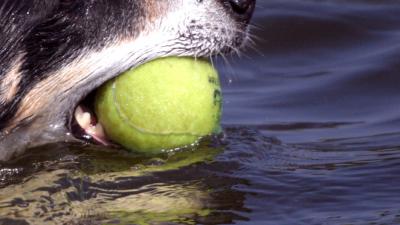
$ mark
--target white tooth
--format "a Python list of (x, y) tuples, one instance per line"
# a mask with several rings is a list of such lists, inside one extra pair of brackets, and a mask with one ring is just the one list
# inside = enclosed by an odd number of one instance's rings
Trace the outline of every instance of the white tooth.
[(88, 128), (90, 125), (91, 121), (91, 117), (90, 113), (86, 112), (84, 112), (82, 108), (79, 106), (78, 106), (75, 111), (75, 116), (76, 120), (80, 126), (84, 129)]
[(104, 139), (106, 135), (105, 134), (104, 130), (101, 124), (99, 123), (97, 123), (95, 127), (97, 136), (102, 138)]
[(85, 128), (86, 133), (92, 136), (95, 136), (96, 134), (96, 127), (91, 125)]
[(90, 126), (91, 122), (91, 114), (89, 112), (85, 112), (84, 114), (83, 112), (82, 118), (83, 124), (86, 126)]
[(83, 110), (79, 105), (76, 109), (74, 114), (76, 118), (80, 118), (79, 117), (83, 112)]
[(75, 111), (75, 117), (77, 122), (86, 133), (87, 134), (91, 136), (96, 140), (104, 145), (109, 145), (109, 142), (107, 141), (105, 133), (103, 128), (101, 124), (97, 123), (96, 125), (92, 125), (91, 122), (91, 116), (92, 116), (89, 112), (85, 112), (82, 107), (78, 106)]
[(98, 122), (95, 126), (91, 125), (90, 126), (90, 127), (85, 130), (87, 134), (91, 135), (94, 139), (106, 146), (110, 144), (109, 143), (106, 138), (104, 130), (101, 124), (99, 123)]
[(104, 138), (105, 136), (105, 135), (104, 131), (102, 127), (99, 123), (95, 125), (96, 126), (90, 125), (88, 128), (87, 126), (86, 132), (94, 137), (100, 138)]

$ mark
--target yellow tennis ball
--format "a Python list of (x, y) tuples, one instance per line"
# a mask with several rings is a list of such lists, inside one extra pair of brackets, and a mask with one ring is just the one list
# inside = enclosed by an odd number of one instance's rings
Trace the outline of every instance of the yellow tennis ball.
[(95, 100), (95, 110), (99, 121), (102, 125), (108, 137), (115, 142), (120, 144), (130, 150), (146, 153), (159, 153), (165, 150), (186, 146), (195, 143), (202, 137), (218, 131), (221, 112), (221, 92), (219, 82), (218, 73), (208, 61), (198, 59), (178, 57), (168, 57), (152, 61), (126, 72), (102, 86), (97, 92)]

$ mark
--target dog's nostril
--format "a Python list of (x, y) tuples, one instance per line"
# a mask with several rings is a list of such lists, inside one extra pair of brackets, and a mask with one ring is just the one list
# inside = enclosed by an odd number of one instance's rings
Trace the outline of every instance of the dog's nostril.
[(248, 13), (248, 11), (253, 1), (251, 0), (229, 0), (229, 2), (231, 6), (234, 11), (235, 12), (239, 14), (244, 14)]
[(234, 19), (241, 23), (245, 25), (248, 24), (253, 14), (255, 8), (256, 0), (223, 0), (223, 2), (225, 6), (233, 15)]

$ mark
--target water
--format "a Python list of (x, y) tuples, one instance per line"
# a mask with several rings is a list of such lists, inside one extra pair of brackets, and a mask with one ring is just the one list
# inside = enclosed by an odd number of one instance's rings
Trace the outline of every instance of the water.
[(224, 119), (224, 135), (214, 140), (207, 140), (198, 148), (156, 158), (147, 158), (113, 150), (89, 146), (54, 145), (35, 150), (17, 161), (2, 165), (0, 172), (0, 224), (223, 224), (400, 224), (400, 74), (400, 5), (399, 1), (345, 0), (314, 1), (310, 0), (270, 0), (258, 2), (255, 24), (256, 47), (243, 53), (241, 57), (230, 59), (230, 66), (219, 60), (225, 98)]

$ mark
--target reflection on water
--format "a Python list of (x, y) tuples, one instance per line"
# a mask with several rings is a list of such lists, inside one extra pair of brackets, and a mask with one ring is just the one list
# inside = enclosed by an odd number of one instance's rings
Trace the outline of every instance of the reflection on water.
[(220, 63), (224, 93), (224, 135), (214, 140), (207, 140), (198, 148), (152, 158), (129, 154), (121, 151), (90, 146), (78, 146), (54, 145), (32, 151), (20, 159), (0, 166), (0, 224), (263, 224), (400, 224), (400, 110), (399, 76), (400, 5), (399, 1), (339, 0), (320, 1), (308, 0), (267, 0), (258, 3), (254, 32), (258, 39), (256, 48), (231, 61), (231, 66)]
[[(15, 217), (22, 218), (34, 224), (73, 223), (90, 223), (97, 224), (97, 222), (146, 224), (152, 222), (165, 222), (172, 221), (179, 224), (183, 222), (194, 222), (195, 216), (206, 216), (211, 212), (205, 207), (210, 194), (209, 190), (202, 186), (201, 180), (191, 179), (180, 182), (179, 170), (196, 170), (196, 163), (208, 163), (220, 152), (220, 148), (203, 147), (199, 150), (188, 150), (162, 156), (158, 158), (145, 158), (121, 152), (102, 151), (95, 149), (70, 146), (48, 146), (47, 149), (40, 149), (19, 161), (22, 165), (2, 168), (3, 182), (10, 182), (10, 170), (24, 175), (19, 181), (11, 181), (16, 184), (3, 183), (3, 188), (0, 194), (0, 208), (5, 209), (0, 211), (1, 217)], [(27, 164), (37, 170), (26, 172)], [(45, 154), (48, 161), (44, 162), (40, 160)], [(49, 157), (56, 148), (57, 154), (50, 158)]]

